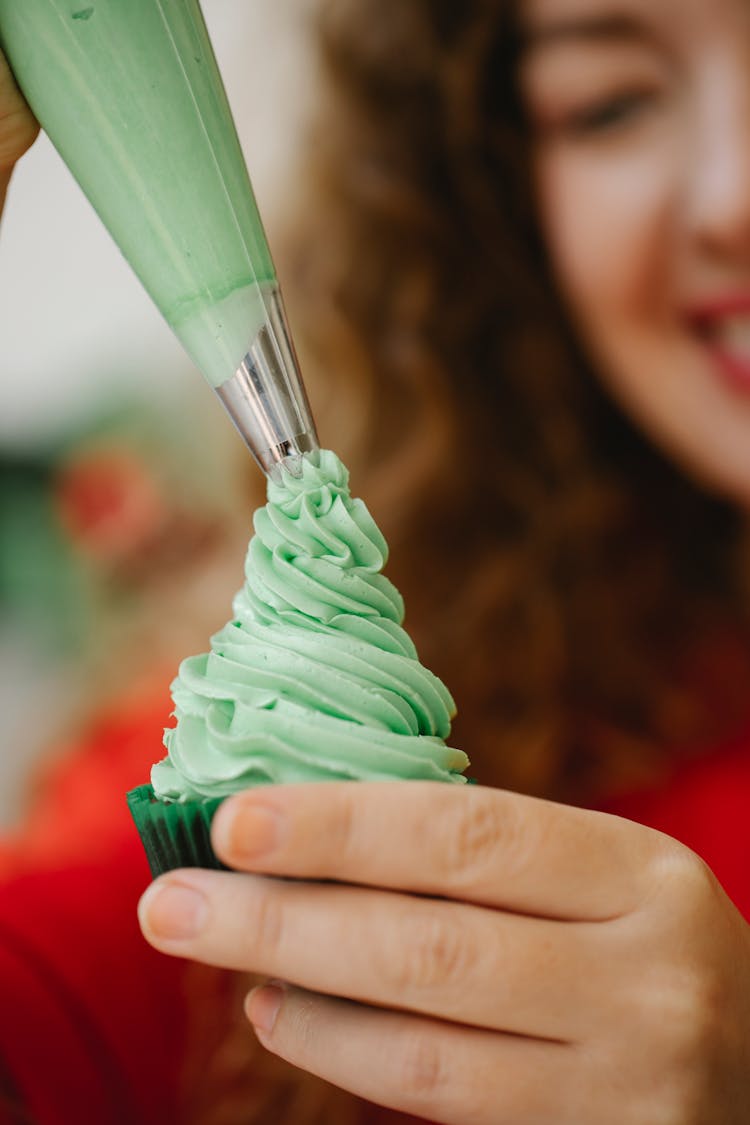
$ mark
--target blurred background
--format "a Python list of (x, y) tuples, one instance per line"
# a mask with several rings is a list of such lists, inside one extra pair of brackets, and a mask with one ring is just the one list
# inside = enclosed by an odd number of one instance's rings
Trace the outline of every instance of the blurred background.
[[(173, 671), (182, 655), (205, 646), (209, 633), (228, 617), (232, 592), (239, 586), (251, 511), (247, 481), (256, 471), (214, 397), (151, 304), (45, 136), (41, 136), (13, 176), (0, 232), (0, 827), (11, 826), (22, 810), (24, 792), (35, 763), (72, 729), (83, 707), (157, 665)], [(310, 108), (315, 79), (310, 40), (311, 0), (204, 0), (203, 6), (272, 248), (295, 188), (294, 162)]]

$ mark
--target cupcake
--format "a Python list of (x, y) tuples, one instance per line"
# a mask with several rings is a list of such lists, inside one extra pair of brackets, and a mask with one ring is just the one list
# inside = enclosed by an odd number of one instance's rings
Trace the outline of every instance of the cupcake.
[(164, 732), (165, 758), (153, 767), (150, 781), (127, 795), (154, 876), (177, 866), (221, 867), (210, 847), (210, 822), (223, 798), (248, 787), (268, 784), (334, 780), (421, 779), (464, 785), (467, 756), (446, 744), (455, 710), (453, 699), (441, 681), (421, 664), (413, 643), (403, 628), (403, 597), (382, 573), (389, 552), (384, 538), (362, 501), (350, 496), (347, 470), (334, 453), (325, 450), (304, 456), (292, 471), (282, 467), (278, 480), (269, 480), (267, 504), (256, 512), (245, 567), (245, 583), (233, 602), (233, 618), (211, 640), (211, 652), (183, 660), (172, 688), (176, 725)]

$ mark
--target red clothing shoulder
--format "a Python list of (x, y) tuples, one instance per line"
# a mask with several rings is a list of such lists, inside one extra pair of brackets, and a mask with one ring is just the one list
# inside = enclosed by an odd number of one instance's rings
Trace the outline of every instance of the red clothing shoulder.
[[(0, 841), (0, 1089), (11, 1102), (16, 1095), (33, 1122), (44, 1125), (175, 1122), (175, 1099), (184, 1044), (186, 1001), (183, 990), (185, 963), (158, 954), (143, 940), (136, 922), (136, 904), (151, 875), (124, 801), (125, 790), (147, 779), (151, 763), (159, 754), (162, 729), (168, 719), (169, 701), (164, 697), (101, 720), (75, 752), (60, 761), (22, 833)], [(15, 1120), (3, 1117), (0, 1098), (0, 1122)]]

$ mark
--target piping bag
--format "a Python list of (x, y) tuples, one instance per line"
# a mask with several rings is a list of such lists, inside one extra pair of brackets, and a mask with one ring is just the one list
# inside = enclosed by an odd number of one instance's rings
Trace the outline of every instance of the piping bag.
[(317, 436), (288, 327), (275, 270), (225, 92), (198, 0), (0, 0), (0, 45), (31, 108), (165, 319), (222, 401), (254, 458), (266, 474), (275, 476), (282, 461), (293, 472), (300, 456), (318, 449)]

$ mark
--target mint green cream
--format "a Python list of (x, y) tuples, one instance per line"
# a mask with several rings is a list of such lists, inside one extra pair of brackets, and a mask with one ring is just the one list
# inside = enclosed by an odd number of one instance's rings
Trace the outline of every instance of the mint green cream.
[(265, 301), (275, 282), (275, 272), (224, 89), (198, 0), (98, 0), (87, 5), (80, 0), (0, 0), (0, 44), (32, 109), (165, 318), (210, 383), (217, 387), (233, 376), (266, 316)]
[(350, 496), (347, 470), (333, 452), (324, 451), (304, 457), (299, 479), (284, 469), (282, 483), (268, 482), (268, 504), (256, 512), (245, 567), (245, 583), (233, 602), (234, 618), (211, 639), (211, 652), (184, 660), (172, 688), (177, 725), (164, 733), (168, 756), (152, 768), (152, 785), (158, 798), (177, 801), (224, 796), (251, 785), (333, 779), (427, 779), (464, 784), (467, 755), (446, 745), (456, 705), (441, 681), (420, 664), (414, 645), (401, 625), (405, 611), (401, 595), (381, 571), (387, 560), (387, 544), (363, 502)]

